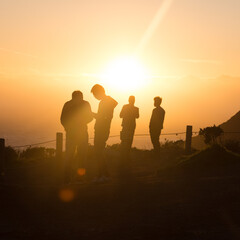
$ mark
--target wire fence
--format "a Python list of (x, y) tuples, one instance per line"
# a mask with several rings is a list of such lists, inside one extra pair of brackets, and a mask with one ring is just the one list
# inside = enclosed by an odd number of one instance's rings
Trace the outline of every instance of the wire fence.
[(15, 146), (10, 146), (13, 148), (22, 148), (36, 146), (45, 144), (52, 143), (56, 142), (56, 138), (55, 140), (51, 140), (43, 142), (36, 143), (23, 145)]
[[(42, 145), (56, 142), (56, 139), (52, 140), (41, 142), (29, 144), (22, 145), (10, 146), (13, 148), (17, 149), (21, 148), (25, 148), (29, 147)], [(162, 133), (161, 136), (176, 136), (186, 134), (186, 132), (175, 132), (171, 133)], [(135, 134), (134, 137), (146, 137), (151, 135), (147, 133), (145, 134)], [(224, 132), (224, 134), (240, 134), (240, 132)], [(108, 137), (110, 138), (115, 138), (120, 137), (119, 133), (118, 135), (112, 135)], [(192, 134), (196, 134), (195, 135), (199, 133), (198, 131), (194, 131), (196, 132), (192, 132)], [(88, 138), (91, 140), (95, 138), (93, 137)]]

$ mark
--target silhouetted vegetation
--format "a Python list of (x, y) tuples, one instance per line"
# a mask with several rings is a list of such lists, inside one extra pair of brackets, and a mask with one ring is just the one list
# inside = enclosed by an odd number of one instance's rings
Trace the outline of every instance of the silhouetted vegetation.
[(218, 126), (218, 127), (214, 125), (215, 126), (209, 127), (208, 127), (201, 129), (200, 127), (199, 135), (202, 135), (204, 138), (204, 142), (209, 145), (216, 144), (217, 142), (218, 137), (219, 137), (223, 134), (223, 130)]
[(12, 163), (16, 161), (17, 161), (19, 153), (13, 148), (9, 146), (7, 147), (5, 147), (5, 163), (7, 164)]
[(115, 150), (119, 150), (120, 149), (120, 145), (118, 142), (117, 144), (107, 145), (106, 149), (107, 148), (108, 149)]
[(175, 149), (183, 149), (184, 147), (184, 141), (182, 140), (172, 141), (166, 140), (165, 142), (161, 144), (161, 148), (168, 149), (166, 148)]
[(20, 157), (22, 159), (31, 159), (38, 160), (50, 158), (53, 158), (55, 154), (55, 149), (51, 148), (39, 147), (35, 147), (31, 148), (31, 147), (21, 152)]

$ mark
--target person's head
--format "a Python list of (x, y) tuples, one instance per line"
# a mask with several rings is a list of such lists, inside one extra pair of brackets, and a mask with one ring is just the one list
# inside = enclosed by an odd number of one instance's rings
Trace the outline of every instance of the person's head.
[(96, 99), (101, 100), (106, 96), (105, 91), (105, 90), (101, 85), (97, 84), (96, 84), (92, 87), (91, 92), (94, 96)]
[(135, 101), (135, 96), (130, 96), (128, 102), (129, 100), (129, 104), (134, 105)]
[(77, 90), (73, 92), (72, 95), (72, 99), (75, 100), (83, 100), (83, 93), (81, 91)]
[(158, 96), (154, 98), (154, 105), (155, 107), (159, 107), (160, 106), (162, 102), (162, 98), (161, 98)]

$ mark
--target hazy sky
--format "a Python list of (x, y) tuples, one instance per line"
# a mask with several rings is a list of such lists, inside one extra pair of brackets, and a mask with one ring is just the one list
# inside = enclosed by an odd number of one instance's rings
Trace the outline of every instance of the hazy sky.
[[(117, 133), (120, 129), (120, 121), (118, 117), (122, 104), (126, 102), (129, 94), (135, 94), (137, 98), (136, 104), (140, 107), (141, 118), (138, 122), (138, 132), (147, 132), (147, 127), (152, 107), (152, 98), (156, 95), (164, 96), (163, 105), (167, 112), (165, 128), (166, 132), (184, 129), (186, 124), (193, 124), (197, 128), (226, 120), (240, 108), (240, 101), (238, 95), (240, 88), (239, 78), (217, 78), (222, 75), (240, 76), (240, 0), (171, 0), (164, 1), (158, 0), (0, 0), (0, 70), (1, 92), (0, 96), (1, 124), (0, 134), (7, 136), (32, 134), (41, 137), (48, 137), (57, 130), (62, 130), (59, 120), (62, 104), (69, 99), (72, 91), (78, 89), (83, 91), (86, 99), (90, 101), (95, 112), (98, 104), (90, 94), (91, 86), (99, 80), (95, 77), (88, 77), (96, 74), (100, 74), (109, 63), (120, 56), (127, 56), (135, 54), (141, 41), (146, 37), (146, 32), (150, 32), (146, 42), (137, 56), (147, 70), (151, 77), (142, 89), (128, 91), (128, 87), (123, 91), (105, 86), (110, 94), (114, 96), (119, 102), (113, 125), (113, 133)], [(156, 16), (160, 9), (165, 3), (165, 10), (161, 16)], [(196, 78), (182, 78), (190, 75), (196, 76)], [(151, 25), (153, 31), (148, 31)], [(213, 78), (218, 80), (204, 80)]]

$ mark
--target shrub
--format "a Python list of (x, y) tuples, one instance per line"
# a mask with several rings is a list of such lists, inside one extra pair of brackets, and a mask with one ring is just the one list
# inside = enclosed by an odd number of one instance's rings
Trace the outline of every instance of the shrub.
[(7, 147), (5, 147), (5, 160), (6, 164), (13, 162), (15, 162), (18, 158), (18, 152), (13, 148), (9, 146)]
[(213, 127), (207, 127), (203, 129), (200, 128), (199, 135), (202, 135), (204, 138), (204, 142), (209, 145), (216, 144), (217, 142), (218, 137), (219, 137), (223, 134), (223, 130), (221, 128), (214, 125)]
[(170, 149), (174, 148), (175, 149), (182, 149), (184, 146), (184, 141), (182, 140), (172, 141), (166, 140), (162, 145), (161, 143), (161, 148)]
[(32, 159), (42, 159), (46, 158), (46, 149), (43, 147), (34, 147), (32, 148), (30, 147), (28, 148), (21, 153), (21, 158)]

